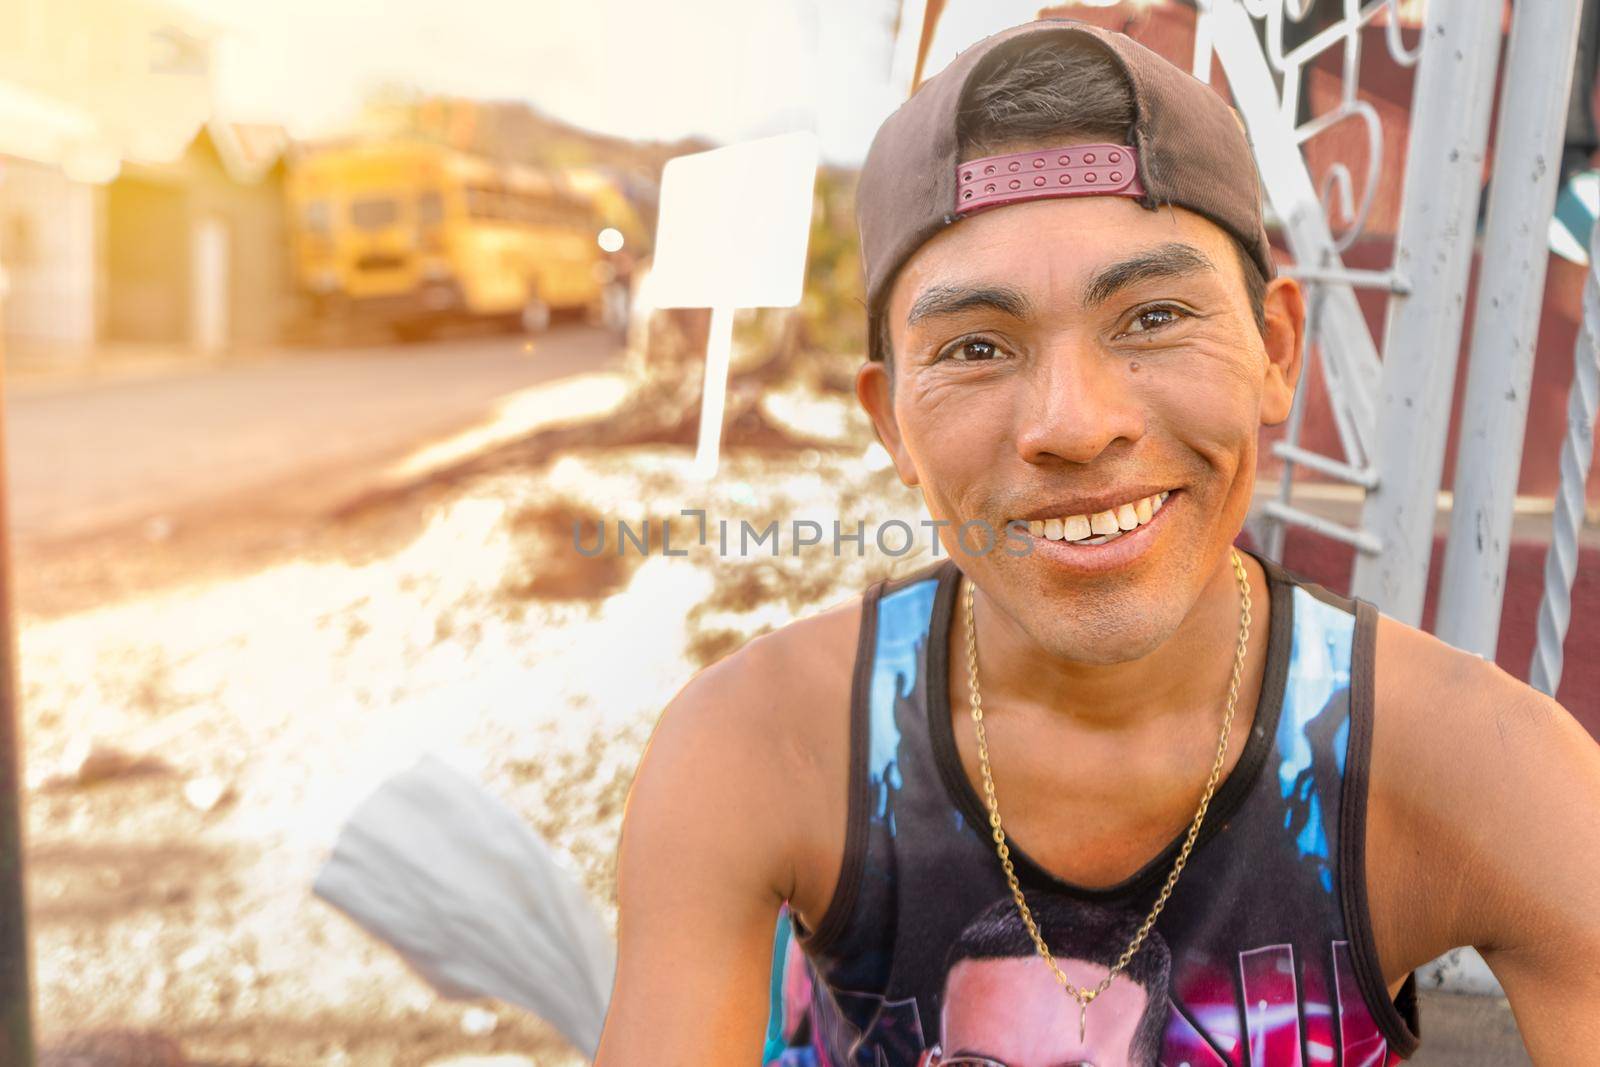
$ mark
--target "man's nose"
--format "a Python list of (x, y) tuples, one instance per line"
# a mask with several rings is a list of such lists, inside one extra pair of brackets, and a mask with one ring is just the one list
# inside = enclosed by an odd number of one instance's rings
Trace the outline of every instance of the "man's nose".
[(1029, 463), (1047, 463), (1052, 459), (1078, 463), (1090, 463), (1117, 440), (1138, 441), (1145, 429), (1145, 410), (1129, 380), (1130, 372), (1126, 363), (1085, 346), (1071, 351), (1058, 351), (1036, 364), (1019, 410), (1016, 438), (1019, 455)]

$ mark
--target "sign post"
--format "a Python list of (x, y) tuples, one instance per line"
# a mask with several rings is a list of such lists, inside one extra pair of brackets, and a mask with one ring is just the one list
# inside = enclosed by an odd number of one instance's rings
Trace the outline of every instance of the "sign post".
[(734, 312), (739, 308), (796, 306), (802, 292), (818, 151), (816, 135), (801, 131), (675, 158), (664, 167), (652, 286), (654, 307), (711, 308), (695, 474), (708, 481), (717, 471), (732, 350)]
[(701, 413), (694, 466), (697, 476), (708, 480), (715, 475), (719, 460), (721, 430), (724, 422), (726, 394), (731, 362), (734, 309), (730, 307), (713, 307), (707, 344)]

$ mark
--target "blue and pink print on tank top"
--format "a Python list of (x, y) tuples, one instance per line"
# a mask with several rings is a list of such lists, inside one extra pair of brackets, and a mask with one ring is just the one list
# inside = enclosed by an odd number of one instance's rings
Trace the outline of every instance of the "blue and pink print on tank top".
[[(949, 640), (960, 572), (948, 561), (913, 577), (875, 586), (866, 596), (853, 697), (850, 814), (843, 868), (830, 910), (808, 931), (784, 912), (775, 936), (771, 1010), (765, 1063), (782, 1067), (922, 1067), (959, 1052), (1028, 1048), (1054, 1062), (1209, 1067), (1387, 1067), (1415, 1050), (1415, 1003), (1409, 979), (1397, 1001), (1383, 988), (1366, 911), (1363, 847), (1376, 613), (1369, 604), (1336, 596), (1264, 560), (1272, 604), (1266, 668), (1253, 727), (1238, 764), (1219, 788), (1186, 870), (1119, 995), (1090, 1007), (1088, 1044), (1077, 1048), (1078, 1008), (1057, 988), (1054, 1002), (1038, 991), (1038, 974), (1005, 961), (1035, 954), (1017, 932), (1014, 907), (989, 836), (986, 812), (957, 756), (948, 696)], [(1181, 844), (1181, 837), (1117, 887), (1089, 888), (1064, 883), (1034, 863), (1014, 840), (1011, 854), (1031, 908), (1056, 918), (1068, 961), (1117, 954), (1147, 912)], [(1003, 1017), (1010, 1032), (982, 1038), (985, 1019)], [(996, 1011), (968, 997), (1000, 995)], [(1080, 926), (1091, 951), (1071, 948)], [(1025, 982), (1006, 997), (1003, 981)], [(1040, 1028), (1019, 1043), (1017, 1028)]]

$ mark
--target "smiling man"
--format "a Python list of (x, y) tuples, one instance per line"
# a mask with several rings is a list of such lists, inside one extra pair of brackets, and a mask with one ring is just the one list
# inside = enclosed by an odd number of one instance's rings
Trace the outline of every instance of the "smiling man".
[[(1490, 665), (1232, 547), (1251, 505), (1260, 428), (1286, 420), (1301, 371), (1304, 307), (1296, 282), (1274, 276), (1251, 153), (1234, 114), (1214, 92), (1121, 35), (1050, 19), (1014, 28), (971, 46), (884, 123), (865, 162), (857, 198), (874, 358), (859, 372), (858, 393), (903, 481), (920, 489), (951, 558), (758, 640), (698, 676), (664, 713), (630, 793), (619, 860), (619, 970), (599, 1065), (758, 1063), (771, 990), (773, 923), (783, 902), (813, 978), (804, 1034), (806, 1063), (908, 1067), (930, 1057), (957, 1004), (944, 965), (977, 915), (1008, 901), (1057, 995), (1057, 1014), (1013, 1016), (1028, 1032), (969, 1061), (989, 1066), (1118, 1034), (1130, 985), (1163, 945), (1171, 966), (1141, 1003), (1159, 1017), (1160, 1038), (1136, 1058), (1170, 1065), (1386, 1064), (1417, 1047), (1412, 970), (1454, 945), (1478, 946), (1505, 987), (1538, 1063), (1585, 1063), (1600, 1039), (1600, 751), (1561, 707)], [(1088, 968), (1051, 950), (1081, 937), (1102, 940)], [(1112, 909), (1127, 921), (1096, 927), (1071, 905)]]

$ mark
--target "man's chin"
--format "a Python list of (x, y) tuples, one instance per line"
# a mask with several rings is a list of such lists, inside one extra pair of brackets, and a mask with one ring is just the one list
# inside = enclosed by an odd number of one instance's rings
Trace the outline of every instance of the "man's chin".
[(1101, 624), (1079, 618), (1065, 619), (1058, 615), (1037, 615), (1023, 623), (1036, 642), (1052, 657), (1060, 660), (1098, 666), (1109, 666), (1142, 659), (1161, 647), (1176, 631), (1177, 621), (1148, 615), (1142, 618), (1119, 620)]

